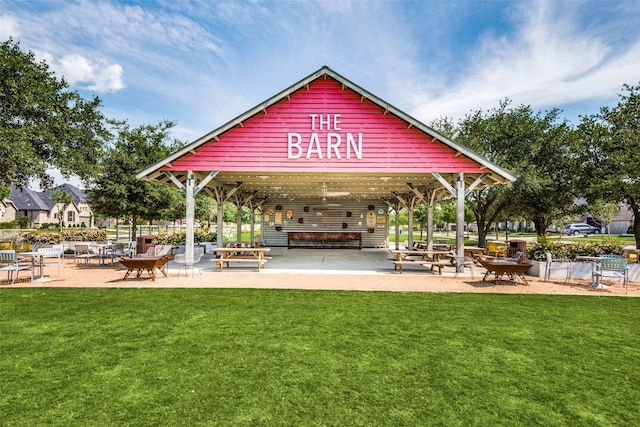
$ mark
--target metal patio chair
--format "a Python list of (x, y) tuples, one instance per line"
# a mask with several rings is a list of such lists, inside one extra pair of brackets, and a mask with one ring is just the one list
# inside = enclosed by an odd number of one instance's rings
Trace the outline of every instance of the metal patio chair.
[(544, 281), (549, 281), (552, 270), (566, 270), (565, 284), (567, 284), (570, 278), (572, 269), (572, 264), (571, 260), (562, 258), (554, 258), (550, 252), (546, 252), (546, 259), (547, 259), (545, 268)]
[(193, 277), (195, 268), (197, 267), (200, 274), (202, 274), (200, 270), (199, 265), (201, 259), (204, 254), (204, 248), (196, 246), (194, 249), (193, 258), (193, 262), (187, 262), (186, 257), (186, 253), (180, 253), (175, 255), (173, 261), (179, 266), (178, 273), (179, 277), (182, 269), (186, 270), (185, 271), (185, 276), (189, 275), (188, 274), (188, 270), (191, 269), (192, 275)]
[(619, 258), (605, 258), (595, 265), (594, 277), (596, 277), (600, 283), (601, 291), (604, 287), (600, 281), (606, 277), (616, 278), (619, 279), (621, 289), (625, 286), (625, 294), (627, 293), (629, 280), (628, 265), (627, 259), (618, 257)]
[(97, 257), (97, 254), (91, 252), (88, 245), (83, 244), (79, 244), (74, 246), (74, 265), (81, 260), (84, 260), (85, 267), (88, 266), (90, 259)]
[(0, 271), (7, 271), (7, 283), (14, 284), (18, 280), (19, 272), (23, 270), (31, 270), (32, 267), (27, 265), (21, 265), (20, 260), (16, 252), (12, 250), (4, 250), (0, 252), (0, 264), (3, 267), (0, 267)]
[(454, 260), (455, 268), (455, 273), (454, 277), (457, 277), (459, 273), (457, 267), (462, 266), (465, 268), (469, 268), (472, 278), (475, 278), (473, 267), (476, 266), (475, 261), (472, 257), (468, 256), (463, 256), (451, 255), (450, 257)]

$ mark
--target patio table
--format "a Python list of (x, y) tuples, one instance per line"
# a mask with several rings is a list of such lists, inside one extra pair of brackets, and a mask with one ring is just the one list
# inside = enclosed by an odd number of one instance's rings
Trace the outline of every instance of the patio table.
[(475, 246), (464, 246), (464, 256), (468, 256), (474, 259), (478, 258), (486, 253), (486, 248), (479, 247)]
[[(28, 252), (20, 252), (19, 255), (22, 256), (27, 256), (31, 257), (32, 268), (31, 271), (31, 282), (43, 283), (50, 282), (51, 279), (44, 277), (44, 258), (51, 258), (56, 257), (60, 259), (62, 255), (62, 252), (54, 251), (32, 251)], [(39, 277), (35, 279), (34, 271), (35, 269), (36, 263), (35, 261), (38, 256), (39, 260)]]
[(600, 256), (577, 256), (576, 258), (577, 260), (591, 263), (592, 275), (592, 282), (590, 286), (596, 289), (604, 290), (604, 285), (601, 284), (599, 276), (595, 274), (598, 268), (599, 264), (604, 258)]
[(95, 244), (91, 244), (87, 245), (91, 248), (94, 248), (98, 250), (98, 261), (101, 266), (107, 265), (106, 260), (106, 254), (107, 250), (111, 248), (113, 244), (109, 243), (105, 243), (103, 244), (97, 243), (93, 243)]

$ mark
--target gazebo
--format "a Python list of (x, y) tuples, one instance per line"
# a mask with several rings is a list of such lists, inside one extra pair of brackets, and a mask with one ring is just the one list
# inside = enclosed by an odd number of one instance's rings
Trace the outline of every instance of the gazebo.
[[(351, 246), (356, 240), (358, 247), (377, 247), (388, 245), (389, 213), (407, 207), (409, 214), (409, 229), (413, 227), (413, 209), (420, 203), (426, 204), (428, 215), (427, 242), (431, 244), (433, 233), (433, 209), (436, 199), (454, 196), (457, 201), (456, 243), (458, 255), (463, 256), (464, 232), (464, 198), (473, 189), (508, 183), (516, 179), (513, 175), (474, 152), (442, 135), (325, 66), (250, 110), (201, 137), (139, 173), (137, 178), (182, 188), (186, 198), (187, 259), (193, 254), (194, 196), (201, 192), (215, 199), (218, 205), (218, 231), (222, 230), (223, 204), (232, 203), (250, 210), (253, 237), (254, 212), (260, 212), (262, 242), (271, 246), (312, 245)], [(222, 245), (222, 232), (218, 232), (218, 246)], [(238, 218), (238, 239), (240, 232), (240, 218)]]

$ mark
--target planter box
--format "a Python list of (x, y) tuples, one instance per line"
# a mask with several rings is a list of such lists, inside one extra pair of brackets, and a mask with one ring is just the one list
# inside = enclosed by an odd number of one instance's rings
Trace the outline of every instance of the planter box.
[[(580, 280), (591, 280), (592, 276), (592, 264), (589, 262), (573, 262), (572, 264), (571, 279)], [(538, 261), (529, 261), (533, 266), (527, 271), (527, 275), (543, 278), (547, 263)], [(636, 263), (632, 264), (629, 264), (629, 280), (633, 282), (640, 281), (640, 264)], [(566, 276), (566, 270), (560, 269), (551, 270), (550, 279), (564, 279)]]

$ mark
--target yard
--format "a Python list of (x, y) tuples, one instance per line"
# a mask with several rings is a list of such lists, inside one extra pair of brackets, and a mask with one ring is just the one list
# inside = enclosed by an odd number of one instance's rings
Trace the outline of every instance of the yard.
[(477, 425), (639, 425), (640, 371), (637, 364), (640, 354), (640, 298), (527, 295), (464, 294), (222, 289), (4, 289), (0, 291), (0, 417), (3, 426), (44, 425), (283, 425), (374, 425), (397, 426), (434, 425), (460, 426)]

